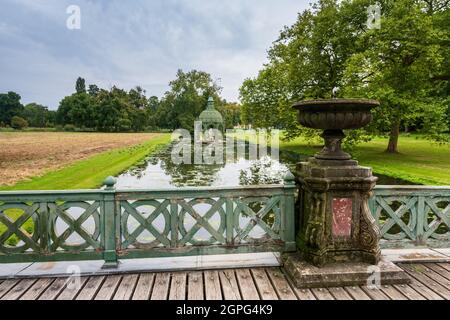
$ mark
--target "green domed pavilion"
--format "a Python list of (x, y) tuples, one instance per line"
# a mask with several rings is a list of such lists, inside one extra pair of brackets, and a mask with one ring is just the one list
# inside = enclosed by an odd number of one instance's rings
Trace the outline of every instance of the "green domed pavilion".
[(205, 110), (200, 114), (199, 119), (202, 123), (202, 130), (205, 131), (211, 129), (215, 129), (219, 130), (223, 132), (224, 130), (224, 123), (223, 118), (219, 111), (216, 110), (214, 106), (214, 101), (212, 97), (209, 97), (206, 110)]

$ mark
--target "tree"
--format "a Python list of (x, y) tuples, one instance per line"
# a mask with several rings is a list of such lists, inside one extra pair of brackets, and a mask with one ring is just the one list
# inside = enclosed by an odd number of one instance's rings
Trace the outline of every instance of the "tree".
[(194, 121), (204, 109), (207, 103), (208, 97), (212, 96), (216, 101), (220, 101), (220, 93), (221, 89), (212, 79), (211, 75), (205, 72), (194, 70), (185, 73), (182, 70), (178, 70), (176, 79), (170, 82), (170, 90), (166, 92), (158, 107), (155, 117), (155, 122), (161, 127), (172, 129), (184, 128), (193, 131), (194, 127)]
[(232, 128), (240, 124), (241, 122), (241, 107), (242, 106), (237, 103), (229, 103), (224, 100), (217, 108), (218, 111), (222, 114), (224, 121), (224, 127), (227, 128)]
[(60, 103), (59, 107), (57, 111), (57, 122), (63, 125), (66, 124), (71, 124), (77, 127), (81, 128), (83, 127), (92, 128), (95, 126), (94, 111), (94, 106), (92, 98), (86, 93), (75, 93), (70, 96), (65, 97)]
[(27, 127), (28, 127), (28, 122), (24, 119), (21, 117), (17, 116), (13, 116), (11, 120), (11, 127), (15, 129), (21, 130)]
[(21, 116), (23, 112), (23, 106), (20, 101), (22, 97), (18, 94), (11, 91), (5, 94), (0, 94), (0, 123), (7, 125), (11, 124), (11, 121), (14, 116)]
[(379, 130), (389, 130), (389, 141), (386, 151), (392, 153), (398, 152), (398, 140), (401, 127), (421, 122), (420, 129), (433, 135), (446, 130), (445, 112), (447, 106), (441, 97), (437, 96), (435, 91), (436, 81), (432, 80), (437, 74), (441, 74), (446, 56), (442, 48), (442, 38), (448, 38), (448, 33), (436, 26), (434, 15), (438, 14), (438, 1), (385, 0), (381, 2), (382, 10), (381, 29), (367, 30), (358, 40), (360, 47), (365, 49), (354, 55), (348, 60), (345, 80), (346, 94), (375, 98), (381, 101), (382, 105), (375, 113), (375, 124)]
[(54, 111), (48, 111), (48, 107), (35, 103), (31, 103), (24, 106), (23, 117), (28, 121), (29, 126), (34, 127), (41, 128), (50, 126), (54, 124)]
[(449, 32), (448, 25), (450, 1), (438, 0), (380, 0), (382, 8), (381, 30), (367, 28), (367, 7), (378, 2), (371, 0), (319, 0), (308, 9), (301, 13), (294, 25), (285, 28), (269, 50), (268, 62), (255, 79), (246, 79), (241, 88), (241, 95), (243, 119), (257, 126), (279, 126), (286, 130), (288, 139), (300, 135), (316, 135), (317, 131), (304, 129), (297, 124), (294, 111), (290, 108), (293, 102), (305, 99), (330, 98), (334, 88), (340, 88), (339, 95), (343, 97), (366, 97), (381, 100), (382, 106), (376, 110), (374, 124), (365, 131), (351, 132), (355, 142), (369, 134), (390, 131), (389, 152), (396, 152), (400, 127), (411, 125), (435, 138), (441, 130), (448, 129), (443, 120), (448, 102), (444, 96), (443, 85), (438, 84), (450, 80), (449, 63)]
[(78, 79), (76, 81), (76, 93), (86, 93), (86, 88), (85, 79), (78, 77)]
[(89, 85), (88, 94), (93, 97), (94, 97), (98, 94), (100, 90), (98, 86), (94, 84), (90, 84), (92, 85)]

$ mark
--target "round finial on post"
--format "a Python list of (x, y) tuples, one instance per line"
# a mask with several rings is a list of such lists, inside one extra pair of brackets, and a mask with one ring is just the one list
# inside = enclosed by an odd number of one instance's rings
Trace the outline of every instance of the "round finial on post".
[(103, 185), (105, 185), (105, 189), (108, 190), (114, 189), (114, 186), (116, 183), (117, 182), (115, 178), (111, 176), (108, 177), (104, 180)]
[(283, 176), (284, 184), (288, 185), (292, 185), (295, 184), (295, 176), (288, 170), (284, 177)]

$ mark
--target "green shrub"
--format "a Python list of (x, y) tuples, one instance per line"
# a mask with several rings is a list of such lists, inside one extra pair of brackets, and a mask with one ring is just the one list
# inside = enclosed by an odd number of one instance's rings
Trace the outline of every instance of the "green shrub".
[(68, 131), (73, 132), (77, 129), (76, 128), (73, 124), (66, 124), (64, 127), (64, 131)]
[(11, 127), (18, 130), (21, 130), (28, 127), (28, 122), (24, 119), (18, 116), (15, 116), (11, 118)]

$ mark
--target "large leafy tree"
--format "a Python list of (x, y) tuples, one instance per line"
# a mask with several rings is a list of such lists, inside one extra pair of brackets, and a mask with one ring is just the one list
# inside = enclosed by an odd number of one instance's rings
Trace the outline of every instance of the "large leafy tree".
[(35, 103), (29, 103), (24, 108), (23, 115), (31, 127), (35, 127), (39, 128), (51, 126), (55, 124), (55, 111), (48, 110), (48, 107)]
[(75, 93), (71, 95), (64, 98), (60, 103), (57, 113), (57, 119), (58, 123), (63, 124), (71, 124), (75, 126), (80, 128), (84, 127), (88, 128), (92, 128), (95, 126), (94, 111), (94, 106), (93, 99), (86, 93)]
[(76, 93), (84, 93), (86, 92), (86, 88), (85, 79), (80, 77), (78, 77), (76, 81)]
[[(378, 2), (371, 0), (320, 0), (299, 15), (295, 24), (284, 29), (269, 51), (268, 62), (255, 79), (246, 79), (241, 89), (242, 111), (244, 120), (251, 122), (256, 126), (280, 126), (286, 130), (288, 137), (315, 133), (297, 125), (295, 114), (290, 107), (293, 101), (312, 98), (330, 98), (334, 88), (340, 88), (339, 95), (346, 97), (368, 97), (378, 99), (383, 103), (376, 113), (376, 120), (370, 132), (390, 132), (389, 152), (396, 152), (399, 131), (402, 126), (408, 125), (429, 133), (436, 138), (438, 133), (447, 128), (443, 120), (446, 107), (446, 94), (448, 87), (448, 43), (449, 0), (380, 0), (382, 11), (381, 29), (367, 29), (368, 6)], [(362, 135), (353, 135), (357, 140)], [(258, 114), (263, 109), (264, 115)]]
[(381, 29), (366, 30), (358, 40), (359, 44), (364, 50), (352, 56), (347, 62), (346, 76), (344, 80), (346, 94), (350, 95), (365, 96), (378, 99), (382, 102), (381, 108), (375, 111), (375, 124), (376, 129), (389, 132), (389, 140), (387, 151), (393, 153), (398, 151), (398, 139), (401, 128), (415, 126), (427, 133), (435, 135), (447, 129), (445, 114), (447, 105), (435, 89), (439, 81), (436, 77), (442, 76), (448, 59), (448, 47), (445, 50), (445, 40), (448, 46), (448, 31), (440, 27), (439, 20), (443, 6), (438, 6), (438, 1), (385, 0), (381, 2), (382, 8)]
[(202, 71), (193, 70), (188, 72), (183, 72), (182, 70), (178, 70), (176, 79), (170, 82), (170, 90), (166, 92), (159, 105), (156, 116), (156, 122), (162, 127), (171, 129), (184, 128), (192, 131), (194, 128), (194, 122), (199, 115), (205, 108), (209, 96), (214, 97), (216, 101), (221, 101), (219, 96), (221, 89), (213, 80), (210, 74)]
[[(269, 61), (255, 79), (247, 79), (241, 88), (242, 113), (245, 121), (249, 121), (256, 127), (276, 127), (285, 129), (288, 139), (302, 134), (311, 135), (317, 134), (316, 130), (309, 130), (298, 125), (295, 113), (291, 108), (292, 102), (304, 99), (329, 98), (332, 94), (333, 89), (340, 86), (340, 81), (345, 69), (345, 62), (356, 50), (355, 40), (358, 36), (363, 22), (358, 20), (351, 11), (345, 8), (346, 14), (340, 14), (345, 4), (339, 5), (339, 0), (321, 0), (314, 4), (307, 10), (299, 14), (296, 22), (291, 26), (285, 27), (269, 51), (268, 57)], [(263, 114), (258, 114), (258, 110), (263, 110)]]
[(22, 116), (23, 110), (23, 106), (20, 101), (22, 97), (18, 94), (10, 91), (9, 93), (0, 94), (0, 124), (7, 125), (11, 125), (11, 119), (15, 116)]

